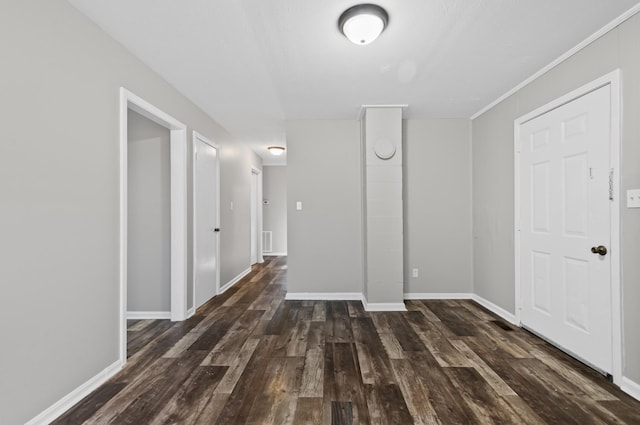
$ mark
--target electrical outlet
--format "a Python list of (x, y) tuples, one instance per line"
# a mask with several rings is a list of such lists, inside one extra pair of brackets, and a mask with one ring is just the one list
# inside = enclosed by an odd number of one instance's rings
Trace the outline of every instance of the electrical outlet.
[(635, 189), (631, 190), (627, 190), (627, 208), (640, 208), (640, 190), (638, 189)]
[(419, 269), (417, 268), (413, 268), (412, 271), (412, 277), (416, 278), (419, 277)]

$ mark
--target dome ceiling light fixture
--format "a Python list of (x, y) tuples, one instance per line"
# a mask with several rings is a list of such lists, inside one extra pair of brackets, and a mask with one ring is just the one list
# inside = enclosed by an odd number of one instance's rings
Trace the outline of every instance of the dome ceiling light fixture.
[(387, 25), (388, 21), (388, 14), (382, 7), (372, 4), (361, 4), (351, 7), (342, 13), (338, 21), (338, 25), (341, 32), (344, 35), (353, 43), (359, 45), (365, 45), (374, 41), (383, 32)]
[(279, 156), (283, 154), (285, 150), (285, 147), (279, 146), (270, 146), (267, 148), (270, 153), (275, 156)]

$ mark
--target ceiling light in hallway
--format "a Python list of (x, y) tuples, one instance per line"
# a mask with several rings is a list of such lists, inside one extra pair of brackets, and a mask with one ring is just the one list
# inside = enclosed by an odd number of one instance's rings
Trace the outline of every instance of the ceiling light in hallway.
[(338, 21), (339, 29), (349, 40), (358, 45), (365, 45), (370, 43), (376, 39), (384, 30), (388, 22), (388, 15), (386, 11), (379, 6), (372, 4), (361, 4), (352, 7), (343, 12)]
[(267, 148), (271, 154), (275, 156), (279, 156), (283, 154), (285, 150), (285, 148), (281, 146), (271, 146)]

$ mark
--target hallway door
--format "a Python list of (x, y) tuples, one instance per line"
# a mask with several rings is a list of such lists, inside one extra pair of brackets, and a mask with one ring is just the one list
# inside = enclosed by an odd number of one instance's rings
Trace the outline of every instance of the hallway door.
[(611, 101), (610, 86), (606, 85), (521, 124), (519, 132), (520, 166), (520, 244), (521, 320), (523, 325), (604, 372), (612, 374), (612, 319), (611, 254), (610, 179)]
[(195, 285), (194, 289), (195, 307), (198, 308), (218, 293), (219, 287), (219, 223), (218, 219), (219, 187), (219, 172), (218, 149), (201, 136), (197, 135), (194, 138), (195, 158), (194, 169), (194, 217), (194, 277)]
[(261, 172), (257, 169), (252, 169), (251, 174), (250, 203), (250, 264), (263, 263), (262, 242), (262, 177)]

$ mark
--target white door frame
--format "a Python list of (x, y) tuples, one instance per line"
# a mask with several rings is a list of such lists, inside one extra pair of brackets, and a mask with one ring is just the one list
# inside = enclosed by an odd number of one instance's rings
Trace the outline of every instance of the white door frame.
[(127, 276), (127, 199), (128, 177), (127, 173), (128, 161), (128, 110), (132, 110), (170, 130), (170, 167), (171, 265), (171, 321), (186, 320), (187, 248), (187, 139), (186, 134), (187, 126), (121, 86), (120, 91), (120, 246), (120, 358), (123, 364), (126, 360), (126, 344)]
[[(193, 131), (192, 139), (193, 155), (192, 179), (193, 183), (192, 191), (193, 229), (193, 288), (193, 305), (195, 311), (196, 305), (196, 265), (197, 254), (196, 233), (196, 203), (197, 191), (196, 162), (197, 142), (198, 140), (217, 150), (216, 161), (216, 173), (215, 194), (216, 200), (216, 220), (215, 227), (220, 229), (220, 149), (219, 145), (211, 141), (197, 132)], [(220, 235), (216, 235), (216, 287), (215, 294), (220, 294)]]
[(520, 126), (524, 123), (600, 88), (609, 85), (611, 90), (610, 168), (613, 169), (613, 200), (610, 205), (611, 259), (611, 283), (612, 289), (611, 296), (612, 328), (613, 380), (619, 387), (622, 383), (622, 365), (623, 359), (621, 277), (620, 209), (621, 192), (620, 187), (621, 175), (620, 171), (621, 127), (621, 114), (620, 105), (621, 99), (620, 70), (618, 69), (599, 78), (515, 120), (514, 125), (514, 161), (515, 201), (514, 205), (515, 241), (515, 289), (516, 323), (521, 326), (521, 310), (522, 306), (520, 272), (521, 274), (520, 257), (521, 248), (520, 233), (520, 161), (518, 148), (520, 137)]

